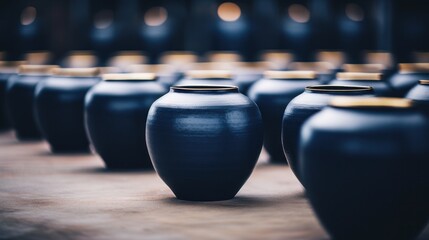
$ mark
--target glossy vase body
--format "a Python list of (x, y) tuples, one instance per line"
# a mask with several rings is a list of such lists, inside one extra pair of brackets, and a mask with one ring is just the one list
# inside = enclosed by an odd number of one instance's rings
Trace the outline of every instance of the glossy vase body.
[(331, 90), (329, 91), (319, 91), (307, 89), (301, 94), (294, 98), (288, 105), (283, 115), (282, 132), (282, 141), (283, 149), (290, 167), (299, 180), (301, 181), (301, 179), (298, 166), (299, 166), (299, 148), (300, 132), (303, 125), (309, 118), (320, 111), (327, 106), (332, 98), (340, 96), (357, 97), (369, 97), (374, 96), (374, 92), (372, 88), (368, 87), (363, 87), (355, 88), (352, 86), (346, 86), (318, 85), (320, 87)]
[(260, 72), (244, 71), (236, 74), (233, 80), (233, 85), (235, 85), (239, 87), (239, 91), (245, 95), (247, 95), (250, 88), (256, 81), (260, 80), (263, 76), (264, 75)]
[(374, 89), (374, 93), (376, 96), (385, 97), (392, 97), (396, 95), (394, 90), (391, 87), (387, 81), (383, 80), (338, 80), (336, 79), (331, 82), (330, 81), (330, 85), (344, 85), (365, 86), (369, 86), (373, 88)]
[(107, 168), (112, 169), (125, 169), (152, 168), (152, 164), (146, 147), (145, 134), (145, 129), (147, 116), (149, 109), (153, 102), (167, 92), (167, 88), (155, 81), (141, 80), (110, 80), (108, 81), (103, 81), (94, 86), (86, 95), (85, 108), (85, 121), (88, 135), (92, 144), (97, 152), (103, 160)]
[(0, 131), (2, 131), (9, 130), (11, 126), (8, 116), (6, 104), (6, 94), (8, 83), (9, 78), (17, 76), (15, 75), (17, 74), (7, 73), (0, 73)]
[(407, 93), (406, 98), (414, 100), (417, 104), (421, 106), (425, 111), (429, 113), (429, 84), (418, 84)]
[(283, 151), (281, 140), (282, 118), (285, 110), (290, 101), (295, 97), (302, 93), (307, 86), (318, 84), (318, 79), (309, 80), (297, 79), (298, 80), (290, 79), (262, 79), (254, 84), (250, 89), (248, 95), (258, 106), (262, 115), (264, 126), (264, 146), (268, 153), (269, 153), (271, 162), (285, 163), (287, 162)]
[(301, 134), (300, 151), (301, 155), (299, 169), (311, 204), (321, 222), (333, 239), (415, 239), (426, 224), (428, 219), (428, 191), (429, 121), (422, 113), (414, 109), (365, 108), (340, 108), (328, 107), (309, 119), (304, 125)]
[(398, 72), (398, 73), (392, 75), (389, 80), (390, 84), (398, 97), (404, 97), (407, 93), (411, 89), (418, 84), (419, 80), (429, 79), (429, 73), (402, 73)]
[(35, 94), (35, 107), (38, 123), (44, 136), (50, 145), (51, 151), (55, 153), (68, 152), (89, 152), (89, 142), (85, 132), (84, 121), (84, 103), (85, 95), (91, 87), (101, 80), (97, 77), (79, 77), (53, 76), (38, 85)]
[(262, 121), (258, 107), (249, 99), (238, 92), (237, 88), (229, 88), (234, 90), (216, 91), (172, 90), (154, 103), (150, 110), (146, 127), (146, 138), (149, 152), (156, 171), (179, 199), (198, 201), (207, 201), (224, 200), (233, 198), (247, 180), (253, 170), (261, 151), (263, 138)]
[(12, 125), (16, 135), (19, 140), (37, 140), (43, 138), (36, 122), (36, 117), (34, 113), (34, 107), (35, 99), (34, 94), (37, 84), (45, 81), (49, 77), (45, 75), (21, 75), (21, 74), (9, 80), (6, 96), (7, 107)]

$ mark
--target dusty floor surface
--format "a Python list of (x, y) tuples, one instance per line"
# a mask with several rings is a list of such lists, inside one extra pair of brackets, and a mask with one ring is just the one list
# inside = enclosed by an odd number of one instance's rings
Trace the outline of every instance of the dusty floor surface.
[[(310, 240), (329, 239), (317, 221), (303, 194), (303, 190), (287, 166), (266, 164), (264, 153), (252, 176), (233, 200), (207, 203), (199, 203), (176, 200), (168, 188), (154, 172), (111, 172), (104, 169), (101, 159), (95, 155), (54, 155), (50, 153), (47, 144), (43, 142), (18, 143), (11, 133), (1, 133), (0, 138), (0, 239), (192, 239), (267, 239)], [(429, 239), (429, 228), (419, 239)]]

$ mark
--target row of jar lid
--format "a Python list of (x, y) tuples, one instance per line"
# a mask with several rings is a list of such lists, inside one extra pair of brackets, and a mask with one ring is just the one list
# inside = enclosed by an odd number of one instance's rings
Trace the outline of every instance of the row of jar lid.
[[(19, 65), (19, 74), (26, 75), (50, 75), (76, 77), (95, 77), (101, 75), (106, 80), (147, 80), (156, 79), (157, 74), (152, 72), (117, 73), (104, 73), (98, 68), (61, 68), (56, 65)], [(263, 71), (263, 77), (270, 79), (314, 79), (318, 77), (318, 73), (314, 71), (298, 71), (294, 70), (276, 71)], [(191, 70), (184, 73), (187, 78), (200, 79), (232, 79), (235, 75), (232, 71), (224, 70)], [(355, 72), (340, 72), (336, 73), (336, 80), (382, 80), (383, 74), (381, 73)], [(400, 64), (400, 73), (429, 72), (429, 63), (418, 63), (416, 64)]]
[[(261, 53), (260, 60), (267, 63), (273, 69), (293, 68), (288, 65), (294, 61), (294, 55), (286, 51), (268, 50)], [(138, 51), (122, 51), (111, 57), (107, 63), (108, 66), (113, 66), (122, 68), (134, 64), (143, 64), (148, 62), (147, 56)], [(318, 51), (315, 57), (316, 61), (320, 62), (317, 67), (323, 69), (327, 69), (338, 68), (348, 61), (345, 53), (340, 51)], [(73, 51), (63, 60), (63, 65), (69, 67), (96, 67), (98, 59), (92, 51)], [(201, 61), (199, 56), (192, 52), (182, 51), (164, 52), (159, 60), (161, 64), (180, 65), (187, 65)], [(240, 54), (232, 51), (221, 51), (219, 52), (210, 52), (202, 59), (209, 62), (223, 63), (228, 62), (234, 62), (239, 63), (243, 60)], [(393, 65), (393, 57), (391, 53), (387, 52), (368, 52), (365, 52), (365, 62), (372, 64), (380, 64), (379, 68), (391, 68)], [(52, 58), (52, 53), (43, 51), (41, 52), (33, 52), (25, 54), (25, 60), (30, 64), (44, 64), (49, 63)], [(425, 52), (415, 52), (415, 62), (429, 62), (429, 53)], [(2, 60), (4, 53), (0, 52), (0, 60)]]

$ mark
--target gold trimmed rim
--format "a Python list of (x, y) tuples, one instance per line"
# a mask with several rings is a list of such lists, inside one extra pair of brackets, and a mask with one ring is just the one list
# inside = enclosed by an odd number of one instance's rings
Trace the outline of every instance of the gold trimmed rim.
[(429, 80), (421, 80), (420, 79), (419, 84), (424, 85), (429, 85)]
[(52, 70), (52, 74), (56, 76), (73, 77), (95, 77), (99, 75), (100, 74), (100, 70), (97, 68), (57, 68)]
[(339, 80), (352, 80), (371, 81), (380, 81), (382, 78), (382, 74), (380, 73), (375, 73), (357, 72), (339, 72), (338, 74), (337, 72), (336, 79)]
[(207, 54), (207, 59), (211, 62), (239, 62), (242, 60), (242, 56), (237, 52), (231, 51), (224, 51), (220, 52), (211, 52)]
[(383, 64), (375, 63), (370, 63), (366, 64), (343, 64), (343, 68), (345, 72), (356, 72), (375, 73), (381, 73), (384, 69), (385, 71), (385, 67)]
[(169, 88), (175, 91), (186, 92), (234, 92), (238, 92), (238, 88), (237, 86), (227, 85), (176, 85)]
[(289, 65), (290, 68), (294, 70), (307, 71), (315, 71), (318, 73), (328, 73), (332, 71), (335, 67), (333, 63), (322, 61), (318, 61), (320, 62), (291, 62)]
[(370, 93), (373, 92), (373, 88), (369, 86), (365, 86), (347, 85), (314, 85), (310, 86), (306, 86), (305, 91), (312, 92), (334, 93), (341, 92), (366, 92)]
[(408, 108), (413, 107), (413, 103), (411, 99), (397, 98), (379, 98), (375, 97), (369, 98), (361, 98), (341, 97), (335, 97), (330, 102), (330, 106), (342, 108), (375, 108), (379, 107), (386, 108)]
[(154, 73), (112, 73), (108, 74), (104, 74), (102, 75), (102, 79), (105, 81), (128, 81), (126, 80), (140, 81), (155, 80), (156, 78), (156, 74)]
[(186, 77), (188, 77), (194, 79), (230, 79), (232, 78), (232, 74), (231, 71), (223, 70), (191, 70), (186, 72)]
[(316, 79), (317, 77), (317, 75), (315, 71), (265, 71), (264, 73), (264, 77), (268, 79)]
[(429, 73), (429, 63), (400, 63), (399, 66), (399, 72), (402, 73), (417, 73), (422, 72)]
[(18, 69), (18, 73), (21, 74), (25, 74), (34, 75), (32, 74), (39, 75), (50, 75), (52, 71), (59, 68), (59, 66), (57, 65), (20, 65)]
[(198, 61), (198, 57), (195, 53), (186, 51), (168, 51), (170, 52), (165, 52), (160, 58), (160, 62), (163, 64), (182, 64), (193, 63)]

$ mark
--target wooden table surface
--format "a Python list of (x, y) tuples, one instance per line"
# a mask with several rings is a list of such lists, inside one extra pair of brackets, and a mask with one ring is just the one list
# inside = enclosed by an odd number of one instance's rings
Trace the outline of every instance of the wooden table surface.
[[(287, 166), (267, 164), (263, 154), (253, 174), (235, 198), (231, 200), (218, 202), (191, 202), (176, 200), (169, 189), (153, 171), (125, 172), (112, 172), (104, 169), (101, 159), (95, 155), (54, 155), (49, 152), (47, 144), (43, 142), (34, 142), (18, 143), (10, 132), (0, 134), (0, 239), (229, 239), (300, 239), (304, 240), (317, 239), (329, 239), (319, 224), (303, 195), (303, 190)], [(429, 228), (419, 239), (429, 239)]]

